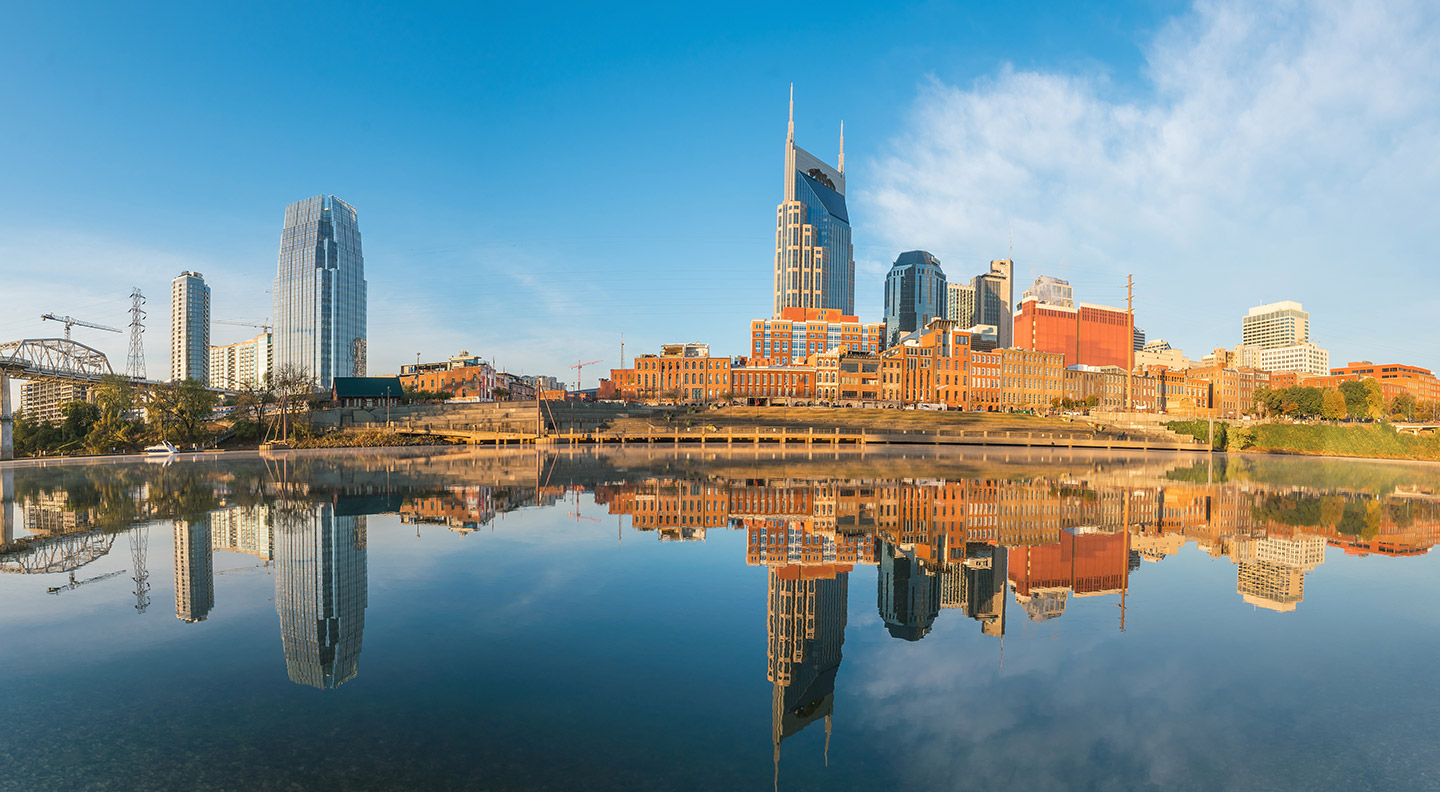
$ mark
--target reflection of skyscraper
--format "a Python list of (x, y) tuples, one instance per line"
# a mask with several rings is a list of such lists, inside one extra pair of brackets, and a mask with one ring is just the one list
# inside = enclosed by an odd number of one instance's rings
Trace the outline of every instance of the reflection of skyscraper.
[(180, 520), (174, 522), (174, 573), (175, 606), (177, 618), (189, 622), (203, 621), (214, 606), (213, 569), (209, 519), (208, 515), (195, 522)]
[(921, 639), (929, 632), (939, 611), (941, 596), (941, 577), (924, 569), (912, 550), (880, 540), (877, 607), (892, 637), (913, 641)]
[(826, 722), (827, 744), (833, 705), (835, 675), (840, 665), (847, 617), (848, 571), (836, 573), (834, 565), (807, 566), (790, 565), (770, 568), (768, 574), (767, 629), (769, 666), (766, 677), (773, 683), (772, 716), (772, 734), (777, 770), (781, 742), (822, 717)]
[(984, 634), (998, 636), (1003, 635), (1006, 598), (1006, 573), (1008, 553), (989, 544), (970, 542), (963, 547), (963, 560), (949, 560), (940, 575), (941, 608), (958, 609), (967, 616), (981, 623), (981, 629)]
[(1294, 611), (1304, 597), (1304, 575), (1324, 561), (1325, 539), (1318, 537), (1280, 538), (1267, 537), (1256, 540), (1238, 553), (1237, 591), (1246, 603), (1282, 612)]
[(290, 680), (322, 689), (332, 689), (357, 676), (367, 595), (366, 520), (365, 516), (338, 516), (331, 503), (275, 515), (275, 597)]

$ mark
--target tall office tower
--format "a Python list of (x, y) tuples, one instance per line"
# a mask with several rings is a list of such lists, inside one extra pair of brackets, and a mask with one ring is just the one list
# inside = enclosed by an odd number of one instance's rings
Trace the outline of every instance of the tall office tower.
[(275, 598), (289, 678), (294, 682), (322, 689), (333, 689), (357, 676), (367, 600), (367, 567), (366, 516), (341, 516), (334, 505), (324, 501), (309, 508), (273, 514), (275, 573)]
[(1008, 348), (1013, 346), (1013, 261), (1009, 259), (991, 261), (989, 272), (976, 276), (972, 281), (972, 287), (975, 293), (975, 324), (991, 325), (997, 328), (997, 348)]
[(1138, 327), (1133, 327), (1133, 350), (1137, 351), (1144, 350), (1146, 343), (1146, 334), (1144, 330)]
[(1299, 344), (1310, 340), (1310, 321), (1308, 312), (1304, 311), (1300, 303), (1291, 300), (1252, 307), (1242, 319), (1242, 345), (1264, 349)]
[(187, 271), (172, 280), (170, 344), (170, 380), (176, 382), (192, 379), (208, 385), (211, 291), (200, 273)]
[(834, 309), (845, 315), (854, 315), (854, 266), (851, 228), (846, 207), (842, 123), (838, 167), (833, 168), (794, 144), (793, 85), (785, 150), (783, 198), (777, 209), (777, 227), (775, 251), (773, 316), (778, 317), (785, 308)]
[(841, 661), (847, 616), (848, 572), (830, 572), (830, 576), (811, 576), (809, 567), (801, 565), (770, 566), (767, 611), (768, 663), (767, 679), (772, 682), (772, 738), (777, 771), (781, 742), (817, 720), (824, 718), (828, 736), (833, 706), (835, 676)]
[(877, 608), (891, 636), (909, 641), (916, 641), (928, 634), (940, 609), (941, 595), (941, 581), (939, 575), (926, 570), (912, 550), (906, 550), (882, 539), (876, 552), (879, 557), (879, 573), (877, 577)]
[(1022, 294), (1022, 300), (1033, 298), (1040, 303), (1074, 308), (1073, 287), (1065, 280), (1041, 274), (1036, 280), (1033, 285)]
[(904, 334), (923, 328), (933, 318), (945, 318), (947, 298), (946, 278), (938, 260), (927, 251), (918, 250), (900, 253), (886, 277), (884, 292), (886, 335), (886, 346), (894, 346)]
[(964, 328), (970, 327), (974, 324), (975, 300), (975, 292), (972, 284), (966, 283), (947, 283), (947, 300), (945, 318), (957, 322), (959, 327)]
[(273, 294), (274, 344), (272, 359), (276, 370), (285, 365), (302, 367), (321, 388), (330, 388), (335, 377), (366, 376), (367, 323), (366, 318), (367, 289), (356, 209), (336, 197), (320, 195), (295, 202), (286, 207)]
[(213, 573), (213, 559), (209, 515), (196, 521), (174, 520), (174, 574), (175, 608), (177, 618), (187, 622), (203, 621), (214, 606)]

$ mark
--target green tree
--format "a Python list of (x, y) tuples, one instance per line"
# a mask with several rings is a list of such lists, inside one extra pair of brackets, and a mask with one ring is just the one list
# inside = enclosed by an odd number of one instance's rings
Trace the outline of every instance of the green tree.
[(1339, 390), (1345, 400), (1347, 413), (1350, 418), (1364, 418), (1366, 414), (1366, 395), (1365, 386), (1359, 380), (1351, 380), (1340, 383)]
[(1414, 420), (1417, 402), (1413, 395), (1407, 391), (1396, 396), (1391, 402), (1389, 411), (1392, 416), (1398, 419), (1409, 420)]
[(1385, 402), (1382, 388), (1379, 382), (1371, 377), (1362, 381), (1365, 392), (1365, 410), (1368, 417), (1373, 420), (1378, 420), (1384, 417), (1385, 411)]
[(131, 449), (140, 444), (141, 427), (134, 417), (135, 402), (133, 386), (128, 379), (115, 375), (105, 375), (92, 391), (92, 398), (99, 412), (99, 418), (86, 437), (85, 446), (93, 453), (106, 453)]
[(151, 393), (150, 406), (160, 417), (160, 437), (180, 445), (196, 445), (206, 439), (209, 433), (207, 427), (212, 417), (219, 396), (193, 379), (186, 379), (183, 383), (158, 386)]
[(63, 419), (60, 426), (61, 440), (60, 450), (68, 450), (82, 443), (100, 417), (99, 407), (89, 402), (77, 400), (66, 403), (61, 408)]
[(1322, 396), (1322, 416), (1328, 420), (1343, 420), (1346, 416), (1346, 405), (1344, 396), (1338, 391), (1333, 389), (1325, 389)]

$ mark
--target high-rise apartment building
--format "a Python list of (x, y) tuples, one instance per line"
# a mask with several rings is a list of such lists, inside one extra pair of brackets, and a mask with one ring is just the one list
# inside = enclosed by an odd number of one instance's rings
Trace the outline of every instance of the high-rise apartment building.
[(227, 345), (210, 347), (209, 364), (209, 385), (213, 388), (237, 390), (248, 386), (266, 383), (270, 375), (272, 363), (273, 335), (267, 332), (248, 340)]
[(975, 302), (975, 291), (973, 285), (969, 283), (959, 283), (949, 282), (947, 286), (947, 298), (945, 318), (957, 322), (959, 327), (968, 328), (974, 324)]
[(356, 209), (334, 196), (319, 195), (286, 206), (273, 295), (274, 339), (273, 363), (276, 369), (286, 366), (301, 366), (320, 388), (330, 388), (335, 377), (367, 377), (367, 288)]
[(1308, 312), (1303, 310), (1301, 303), (1291, 300), (1252, 307), (1242, 319), (1242, 345), (1265, 349), (1302, 343), (1310, 340), (1310, 320)]
[(997, 330), (997, 348), (1007, 348), (1013, 346), (1014, 323), (1012, 313), (1013, 305), (1013, 261), (1009, 259), (991, 261), (989, 272), (976, 276), (972, 281), (975, 298), (974, 324), (995, 326)]
[(794, 144), (793, 86), (785, 149), (783, 197), (777, 209), (777, 226), (775, 250), (773, 315), (778, 317), (785, 308), (818, 309), (835, 309), (844, 314), (854, 314), (854, 265), (850, 223), (846, 206), (842, 124), (838, 167), (832, 167)]
[(946, 318), (947, 298), (946, 278), (939, 260), (927, 251), (918, 250), (900, 253), (886, 277), (884, 292), (884, 312), (887, 346), (896, 344), (901, 336), (922, 328), (933, 318)]
[(64, 419), (63, 406), (69, 402), (87, 400), (90, 387), (89, 383), (57, 380), (33, 380), (22, 384), (20, 388), (19, 410), (28, 420), (58, 424)]
[(211, 291), (199, 272), (185, 271), (172, 280), (170, 343), (170, 380), (176, 382), (193, 379), (207, 385), (209, 380), (210, 301)]

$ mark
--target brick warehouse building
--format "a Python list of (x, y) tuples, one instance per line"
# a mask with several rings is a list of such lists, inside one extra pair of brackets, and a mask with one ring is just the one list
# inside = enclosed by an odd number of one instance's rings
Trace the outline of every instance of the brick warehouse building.
[(1134, 339), (1126, 311), (1112, 307), (1082, 303), (1075, 307), (1045, 302), (1030, 297), (1023, 300), (1014, 316), (1014, 344), (1016, 348), (1064, 354), (1064, 367), (1077, 365), (1126, 367), (1130, 365)]

